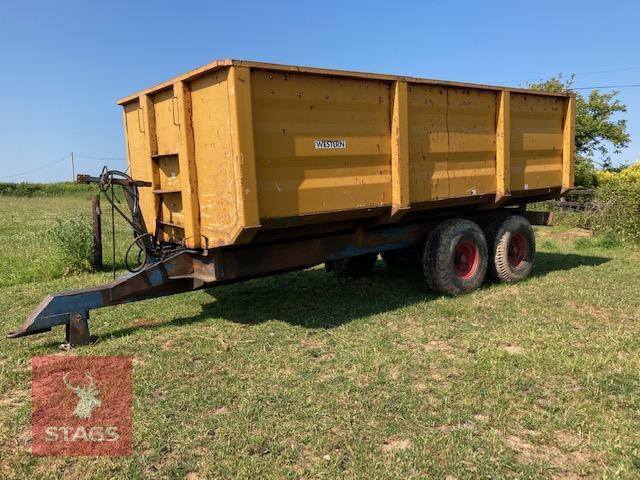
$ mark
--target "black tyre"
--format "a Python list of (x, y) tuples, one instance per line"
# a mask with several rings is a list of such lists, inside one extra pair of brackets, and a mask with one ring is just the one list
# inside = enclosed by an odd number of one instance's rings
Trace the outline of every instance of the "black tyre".
[(413, 246), (405, 248), (383, 252), (381, 256), (386, 266), (392, 269), (398, 269), (415, 268), (420, 264), (422, 256), (422, 248)]
[(338, 277), (344, 277), (365, 275), (371, 271), (375, 264), (377, 259), (377, 254), (367, 254), (369, 255), (364, 255), (326, 262), (326, 271), (334, 271)]
[(512, 215), (487, 225), (486, 234), (489, 251), (489, 273), (492, 279), (503, 282), (513, 282), (523, 280), (529, 276), (534, 266), (536, 249), (534, 232), (530, 223), (527, 219), (519, 215)]
[(449, 295), (458, 295), (474, 290), (482, 284), (486, 273), (488, 261), (488, 253), (486, 241), (483, 232), (477, 224), (471, 221), (463, 219), (451, 219), (442, 223), (431, 233), (425, 247), (423, 258), (424, 271), (429, 287), (437, 292)]

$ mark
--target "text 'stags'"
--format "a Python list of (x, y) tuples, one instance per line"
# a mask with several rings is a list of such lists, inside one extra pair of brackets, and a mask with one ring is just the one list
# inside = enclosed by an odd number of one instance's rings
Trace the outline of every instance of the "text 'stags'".
[(132, 450), (132, 357), (114, 356), (40, 356), (32, 358), (32, 451), (34, 455), (103, 456), (119, 456), (130, 455)]

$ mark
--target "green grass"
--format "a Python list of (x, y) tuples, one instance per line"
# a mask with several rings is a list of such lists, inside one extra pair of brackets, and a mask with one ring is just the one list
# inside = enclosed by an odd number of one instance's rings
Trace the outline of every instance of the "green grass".
[[(371, 276), (354, 280), (337, 279), (320, 268), (203, 291), (104, 309), (91, 314), (92, 330), (102, 342), (70, 352), (57, 351), (64, 330), (17, 340), (0, 339), (0, 473), (3, 477), (70, 478), (442, 478), (637, 478), (640, 474), (640, 289), (638, 281), (639, 251), (592, 239), (581, 231), (552, 227), (538, 230), (539, 256), (533, 277), (517, 285), (490, 285), (461, 298), (442, 298), (427, 291), (420, 271), (391, 272), (380, 262)], [(134, 359), (134, 455), (126, 458), (96, 458), (32, 457), (30, 453), (30, 357), (44, 354), (77, 355), (131, 355)], [(47, 293), (109, 281), (109, 272), (59, 278), (37, 241), (57, 214), (87, 209), (86, 201), (64, 197), (51, 201), (0, 198), (0, 244), (2, 329), (14, 329)]]
[[(52, 198), (46, 197), (0, 197), (0, 263), (0, 287), (59, 278), (64, 274), (66, 265), (52, 236), (52, 230), (55, 226), (57, 218), (65, 218), (77, 213), (91, 217), (90, 194), (65, 196)], [(103, 241), (105, 269), (111, 270), (113, 264), (112, 257), (111, 224), (110, 207), (104, 198), (101, 203), (103, 211)], [(116, 250), (122, 252), (131, 241), (132, 237), (127, 225), (116, 213)], [(124, 268), (121, 254), (116, 256), (116, 267), (119, 271)]]
[(84, 184), (80, 184), (73, 182), (43, 183), (45, 184), (31, 183), (4, 183), (0, 182), (0, 196), (35, 197), (85, 196), (95, 193), (95, 186)]

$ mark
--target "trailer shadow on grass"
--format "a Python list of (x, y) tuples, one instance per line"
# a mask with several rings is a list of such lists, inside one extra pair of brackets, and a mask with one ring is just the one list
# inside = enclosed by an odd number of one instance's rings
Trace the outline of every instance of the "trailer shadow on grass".
[(568, 253), (546, 252), (536, 252), (536, 261), (534, 269), (531, 275), (533, 277), (539, 277), (555, 271), (564, 271), (574, 269), (580, 267), (593, 267), (601, 265), (611, 260), (610, 257), (593, 256)]
[[(333, 328), (357, 319), (432, 300), (440, 296), (427, 290), (426, 282), (420, 268), (407, 268), (402, 270), (388, 269), (380, 260), (371, 274), (361, 278), (337, 278), (320, 267), (268, 278), (257, 279), (242, 283), (213, 288), (210, 293), (217, 300), (202, 305), (202, 310), (198, 315), (140, 327), (129, 327), (107, 334), (103, 339), (116, 338), (131, 334), (140, 328), (153, 329), (186, 325), (216, 318), (249, 325), (275, 320), (309, 328)], [(586, 255), (539, 252), (533, 277), (541, 277), (556, 271), (565, 271), (580, 267), (595, 267), (608, 262), (610, 258)]]

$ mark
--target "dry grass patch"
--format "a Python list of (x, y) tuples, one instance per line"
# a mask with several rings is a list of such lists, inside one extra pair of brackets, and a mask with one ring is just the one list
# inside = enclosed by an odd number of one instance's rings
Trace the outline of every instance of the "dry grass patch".
[(381, 450), (385, 453), (393, 453), (399, 451), (410, 449), (412, 445), (410, 441), (406, 439), (392, 439), (385, 441), (383, 445), (381, 446)]
[(521, 346), (512, 344), (507, 345), (502, 348), (508, 353), (517, 355), (525, 353), (525, 349)]
[(574, 240), (577, 238), (586, 238), (594, 236), (592, 231), (580, 228), (560, 229), (539, 228), (536, 232), (536, 237), (539, 239), (555, 239), (561, 241), (569, 241)]
[(469, 423), (465, 422), (460, 424), (446, 424), (436, 427), (437, 430), (443, 433), (447, 434), (456, 431), (468, 431), (472, 430), (476, 427), (473, 423)]
[[(583, 478), (585, 468), (595, 457), (594, 453), (586, 450), (574, 450), (579, 446), (580, 442), (574, 435), (567, 432), (557, 432), (556, 437), (562, 448), (554, 444), (543, 443), (533, 443), (530, 438), (535, 438), (538, 442), (542, 442), (540, 432), (529, 430), (524, 430), (517, 433), (504, 436), (503, 441), (508, 447), (517, 453), (517, 459), (519, 463), (526, 464), (536, 463), (550, 465), (554, 470), (554, 478), (562, 479)], [(568, 448), (572, 451), (564, 451)]]

